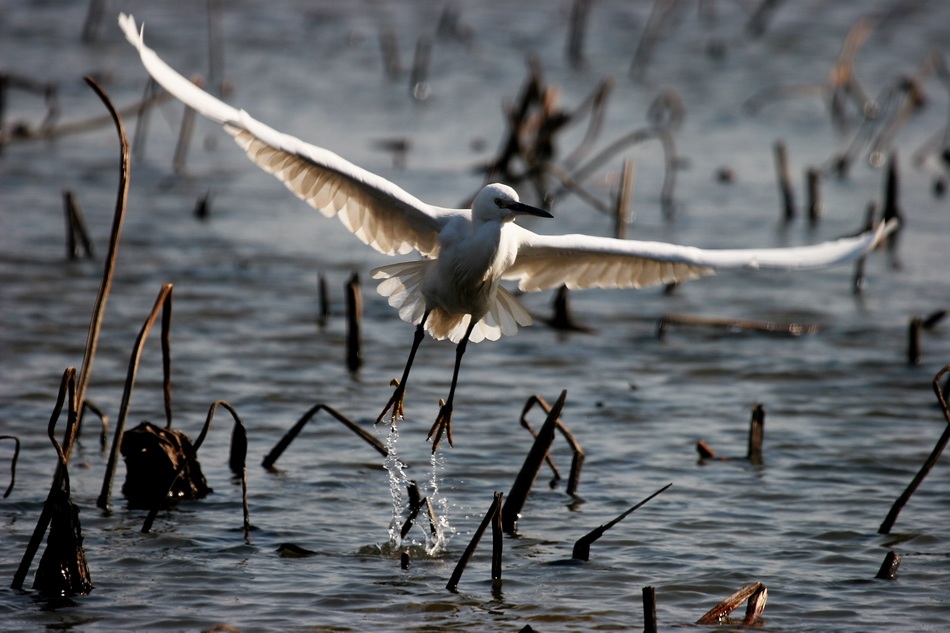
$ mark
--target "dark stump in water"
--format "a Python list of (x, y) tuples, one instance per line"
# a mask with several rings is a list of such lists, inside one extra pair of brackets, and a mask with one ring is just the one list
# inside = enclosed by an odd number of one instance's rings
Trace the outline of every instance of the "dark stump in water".
[(51, 514), (51, 525), (47, 541), (47, 546), (42, 556), (34, 581), (34, 588), (41, 594), (47, 596), (66, 596), (87, 595), (93, 587), (84, 551), (77, 506), (70, 501), (68, 491), (58, 489), (47, 501)]
[[(176, 430), (160, 427), (144, 421), (135, 428), (125, 432), (120, 451), (126, 461), (127, 475), (121, 491), (132, 508), (151, 508), (159, 498), (166, 497), (165, 502), (169, 504), (184, 500), (200, 499), (213, 491), (208, 486), (196, 459), (187, 460), (195, 454), (192, 443), (184, 433)], [(175, 481), (176, 472), (187, 461), (180, 475)]]

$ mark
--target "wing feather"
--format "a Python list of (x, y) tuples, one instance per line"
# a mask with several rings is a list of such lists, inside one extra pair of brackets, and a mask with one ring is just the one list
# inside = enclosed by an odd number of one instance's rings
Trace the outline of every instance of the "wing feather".
[(564, 285), (571, 289), (592, 288), (640, 288), (654, 285), (685, 281), (712, 274), (721, 269), (751, 268), (755, 269), (796, 270), (826, 266), (852, 261), (868, 253), (887, 235), (897, 229), (897, 222), (891, 221), (859, 235), (808, 246), (783, 248), (713, 250), (665, 243), (615, 239), (577, 234), (552, 236), (539, 235), (516, 225), (511, 226), (519, 242), (517, 258), (505, 273), (504, 278), (518, 280), (521, 291), (533, 291), (557, 288)]
[(337, 216), (343, 224), (365, 243), (386, 254), (405, 254), (414, 249), (430, 257), (438, 251), (437, 234), (448, 218), (469, 211), (447, 209), (426, 204), (387, 180), (360, 168), (331, 152), (275, 130), (253, 118), (244, 111), (233, 108), (197, 87), (166, 64), (147, 46), (132, 17), (122, 14), (118, 22), (126, 37), (138, 51), (145, 68), (154, 79), (174, 96), (207, 118), (222, 125), (254, 163), (283, 182), (293, 193), (328, 217)]

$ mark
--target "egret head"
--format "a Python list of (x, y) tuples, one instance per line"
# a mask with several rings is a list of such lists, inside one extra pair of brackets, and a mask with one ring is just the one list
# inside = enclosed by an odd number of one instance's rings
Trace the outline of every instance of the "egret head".
[(552, 218), (554, 216), (546, 211), (520, 202), (518, 195), (515, 190), (505, 184), (495, 183), (486, 186), (478, 193), (472, 204), (473, 219), (494, 220), (502, 222), (508, 222), (514, 220), (517, 215), (532, 215), (538, 217)]

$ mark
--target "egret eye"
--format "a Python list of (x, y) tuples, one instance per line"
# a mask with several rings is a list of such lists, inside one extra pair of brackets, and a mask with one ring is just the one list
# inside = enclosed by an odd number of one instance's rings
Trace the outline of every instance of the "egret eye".
[(501, 198), (499, 197), (494, 199), (494, 202), (498, 208), (506, 208), (506, 206), (505, 201)]

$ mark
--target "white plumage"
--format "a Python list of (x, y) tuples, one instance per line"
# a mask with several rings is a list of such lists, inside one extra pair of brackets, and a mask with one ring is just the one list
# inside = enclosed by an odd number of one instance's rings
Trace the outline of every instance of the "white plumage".
[(497, 339), (531, 323), (531, 318), (514, 296), (498, 283), (503, 279), (516, 280), (521, 291), (533, 291), (557, 288), (636, 288), (688, 280), (729, 268), (752, 268), (790, 270), (820, 267), (850, 261), (870, 251), (897, 223), (882, 224), (861, 235), (805, 247), (721, 250), (708, 250), (665, 243), (615, 239), (578, 234), (551, 236), (537, 234), (513, 223), (518, 214), (551, 215), (519, 202), (516, 192), (503, 184), (488, 185), (476, 196), (471, 209), (450, 209), (427, 204), (392, 183), (349, 162), (334, 153), (277, 131), (205, 92), (170, 68), (146, 44), (132, 17), (122, 14), (118, 22), (129, 42), (135, 46), (148, 73), (170, 93), (207, 118), (224, 126), (254, 163), (283, 182), (296, 195), (327, 217), (336, 216), (355, 236), (381, 253), (395, 255), (418, 251), (424, 259), (383, 266), (373, 271), (373, 277), (383, 280), (378, 289), (399, 312), (401, 319), (419, 326), (403, 377), (380, 419), (392, 408), (393, 419), (402, 414), (402, 401), (412, 359), (424, 328), (436, 339), (447, 338), (459, 344), (451, 391), (435, 425), (436, 445), (443, 429), (450, 431), (451, 410), (461, 356), (468, 340)]

